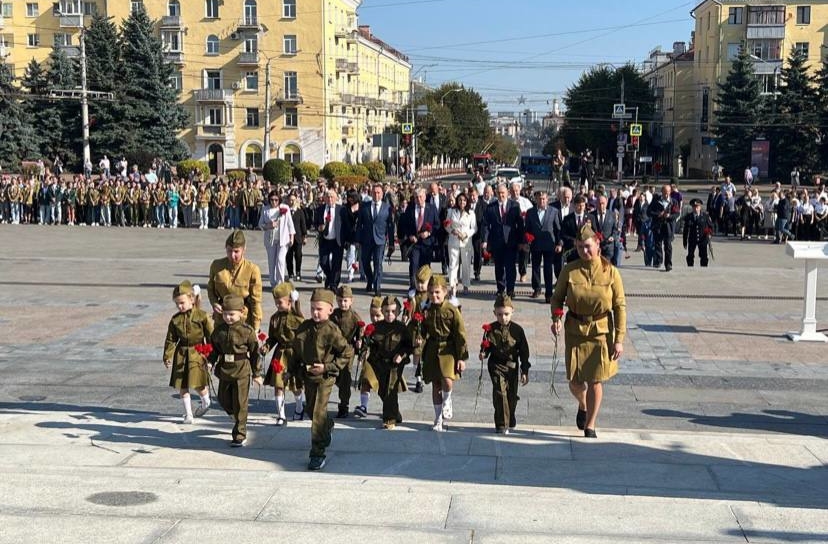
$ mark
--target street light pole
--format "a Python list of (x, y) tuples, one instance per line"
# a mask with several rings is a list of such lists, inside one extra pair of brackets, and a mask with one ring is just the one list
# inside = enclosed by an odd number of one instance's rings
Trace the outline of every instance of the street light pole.
[[(87, 78), (87, 63), (85, 43), (85, 28), (81, 25), (80, 30), (81, 84), (81, 105), (82, 127), (83, 152), (84, 164), (91, 163), (90, 137), (89, 122)], [(83, 21), (82, 14), (81, 16), (81, 24)]]
[(411, 169), (412, 179), (416, 172), (416, 142), (417, 138), (416, 131), (416, 115), (414, 109), (414, 99), (413, 95), (414, 85), (414, 78), (418, 73), (426, 68), (436, 66), (436, 64), (427, 64), (422, 66), (410, 76), (409, 87), (409, 120), (412, 126), (411, 143), (412, 141), (411, 164), (410, 163)]
[(269, 160), (270, 150), (270, 119), (271, 97), (271, 80), (270, 67), (271, 59), (268, 57), (266, 65), (265, 99), (264, 111), (265, 109), (264, 140), (263, 165)]

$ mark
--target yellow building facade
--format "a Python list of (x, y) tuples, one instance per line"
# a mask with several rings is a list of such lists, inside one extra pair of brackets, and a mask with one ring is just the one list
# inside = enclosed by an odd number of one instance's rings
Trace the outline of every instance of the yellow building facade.
[(181, 102), (190, 114), (192, 123), (180, 134), (194, 158), (208, 161), (212, 172), (221, 173), (230, 168), (260, 167), (268, 158), (283, 158), (292, 162), (310, 161), (321, 165), (334, 159), (354, 163), (384, 158), (388, 150), (375, 145), (375, 136), (395, 123), (395, 111), (407, 104), (411, 64), (407, 57), (370, 33), (370, 27), (358, 25), (357, 10), (362, 0), (61, 0), (59, 14), (54, 11), (52, 2), (24, 2), (3, 0), (0, 47), (19, 78), (31, 58), (44, 61), (55, 43), (66, 47), (69, 54), (77, 56), (81, 24), (89, 24), (89, 16), (95, 12), (105, 14), (119, 25), (133, 10), (143, 7), (155, 22), (168, 61), (178, 68), (173, 83), (181, 89)]
[(696, 120), (689, 163), (691, 168), (709, 173), (716, 159), (715, 136), (712, 131), (715, 118), (715, 99), (718, 92), (717, 84), (725, 80), (741, 44), (745, 43), (752, 58), (754, 67), (763, 93), (773, 93), (778, 85), (782, 66), (793, 48), (801, 49), (808, 58), (809, 69), (818, 70), (828, 44), (824, 28), (828, 20), (828, 0), (799, 1), (777, 0), (734, 1), (730, 0), (704, 0), (690, 12), (695, 20), (694, 82), (690, 89), (695, 99)]

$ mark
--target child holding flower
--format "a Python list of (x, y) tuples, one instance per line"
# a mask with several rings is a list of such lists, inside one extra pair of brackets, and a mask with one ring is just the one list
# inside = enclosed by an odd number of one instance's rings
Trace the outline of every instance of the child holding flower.
[[(356, 351), (360, 350), (362, 331), (365, 325), (358, 313), (352, 309), (353, 303), (353, 296), (352, 289), (348, 286), (340, 286), (337, 291), (337, 300), (338, 308), (334, 309), (330, 319), (338, 327), (349, 344)], [(339, 373), (336, 383), (338, 389), (339, 403), (337, 418), (344, 418), (348, 417), (352, 383), (351, 366), (352, 361), (348, 361), (348, 366)]]
[(288, 378), (286, 374), (286, 362), (289, 358), (289, 352), (295, 332), (305, 319), (301, 311), (297, 293), (290, 282), (282, 282), (272, 290), (277, 311), (271, 317), (269, 327), (268, 336), (261, 349), (263, 356), (271, 349), (275, 349), (264, 379), (264, 383), (274, 387), (275, 391), (277, 414), (277, 426), (283, 426), (287, 424), (284, 393), (286, 386), (294, 393), (296, 403), (294, 413), (300, 419), (304, 414), (302, 382), (295, 376)]
[[(200, 307), (200, 289), (186, 280), (173, 289), (173, 299), (179, 311), (170, 320), (166, 337), (163, 357), (164, 367), (171, 369), (170, 386), (179, 389), (184, 409), (183, 424), (192, 424), (194, 416), (199, 418), (207, 412), (211, 404), (208, 386), (210, 379), (206, 361), (203, 353), (209, 355), (204, 348), (213, 331), (213, 324), (210, 318)], [(190, 389), (195, 389), (200, 396), (201, 402), (194, 415), (191, 402)]]
[(422, 335), (422, 319), (414, 320), (415, 315), (423, 316), (429, 304), (428, 284), (432, 276), (432, 270), (428, 264), (421, 266), (415, 277), (415, 283), (416, 291), (409, 292), (409, 298), (404, 304), (404, 320), (409, 326), (415, 347), (413, 354), (413, 360), (415, 367), (415, 392), (420, 394), (423, 390), (422, 365), (421, 357), (423, 343), (417, 341)]
[[(382, 303), (384, 298), (377, 296), (373, 296), (371, 302), (369, 313), (371, 323), (364, 328), (363, 335), (363, 341), (358, 354), (358, 360), (357, 377), (360, 388), (360, 404), (355, 408), (354, 415), (359, 418), (367, 417), (372, 383), (376, 383), (376, 376), (368, 360), (368, 356), (370, 352), (371, 338), (377, 323), (383, 320)], [(359, 368), (359, 361), (364, 361), (361, 372)]]

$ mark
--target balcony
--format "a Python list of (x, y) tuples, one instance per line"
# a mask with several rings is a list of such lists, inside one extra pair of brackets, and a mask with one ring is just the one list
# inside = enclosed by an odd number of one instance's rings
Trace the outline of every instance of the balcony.
[(182, 28), (182, 16), (162, 16), (160, 24), (161, 28)]
[(183, 52), (177, 51), (164, 51), (164, 58), (167, 63), (180, 66), (185, 64), (184, 59)]
[(3, 28), (5, 23), (4, 22), (4, 18), (1, 14), (0, 16), (0, 29), (2, 29)]
[(784, 25), (752, 25), (748, 24), (746, 32), (746, 37), (748, 40), (755, 39), (784, 39), (785, 35), (785, 29)]
[(758, 75), (780, 73), (782, 68), (782, 60), (758, 60), (754, 58), (753, 61), (753, 65), (754, 73)]
[(241, 52), (237, 61), (237, 65), (259, 65), (259, 51), (254, 51), (250, 52), (244, 51), (246, 52)]
[(233, 89), (195, 89), (194, 93), (196, 101), (201, 102), (228, 102), (232, 101), (233, 95)]
[(196, 125), (196, 138), (200, 140), (226, 140), (232, 131), (233, 126), (223, 125), (209, 125), (200, 123)]
[(65, 46), (58, 46), (58, 50), (59, 49), (69, 58), (80, 58), (80, 50), (79, 46), (63, 45)]
[(354, 103), (354, 98), (355, 98), (353, 94), (344, 93), (340, 93), (340, 99), (341, 103), (346, 105), (350, 105)]
[(83, 15), (79, 14), (74, 14), (70, 15), (61, 15), (59, 18), (59, 24), (60, 28), (79, 28), (83, 27), (84, 20)]
[(256, 16), (245, 16), (239, 20), (237, 27), (237, 31), (253, 31), (257, 32), (263, 29)]
[(303, 104), (303, 100), (302, 96), (295, 89), (294, 91), (282, 92), (278, 93), (276, 97), (275, 101), (278, 106), (289, 106)]
[(349, 126), (343, 126), (341, 130), (342, 134), (342, 137), (345, 138), (352, 136), (354, 133), (353, 127)]
[(350, 62), (344, 58), (337, 58), (335, 62), (337, 72), (344, 72), (350, 74), (359, 74), (359, 69), (357, 62)]
[(659, 99), (663, 99), (664, 97), (664, 87), (658, 87), (654, 88), (654, 94), (655, 98)]
[(336, 28), (335, 33), (335, 38), (351, 38), (355, 30), (345, 26), (341, 26)]

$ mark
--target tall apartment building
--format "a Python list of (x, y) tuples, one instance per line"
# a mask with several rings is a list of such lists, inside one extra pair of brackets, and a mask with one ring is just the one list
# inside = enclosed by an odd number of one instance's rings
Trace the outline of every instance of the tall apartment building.
[(715, 118), (715, 98), (718, 92), (717, 84), (725, 80), (740, 46), (744, 41), (754, 62), (754, 68), (764, 93), (773, 93), (778, 85), (782, 66), (794, 47), (805, 53), (811, 70), (818, 70), (827, 43), (824, 28), (828, 20), (828, 0), (795, 1), (791, 0), (704, 0), (690, 12), (695, 19), (694, 86), (696, 119), (689, 163), (690, 167), (709, 172), (716, 158), (715, 139), (712, 129)]
[(94, 12), (110, 16), (118, 25), (134, 10), (143, 7), (155, 22), (164, 46), (166, 59), (178, 68), (173, 83), (182, 90), (181, 102), (191, 114), (192, 124), (180, 134), (194, 158), (208, 161), (214, 174), (236, 167), (261, 166), (267, 158), (279, 157), (294, 162), (306, 160), (321, 164), (335, 159), (353, 163), (381, 158), (381, 149), (373, 147), (373, 137), (395, 123), (395, 112), (407, 104), (411, 64), (406, 56), (372, 34), (368, 26), (359, 26), (356, 11), (362, 0), (70, 0), (31, 2), (2, 0), (0, 23), (0, 50), (20, 78), (29, 59), (45, 60), (54, 44), (66, 48), (68, 54), (77, 55), (81, 27)]

